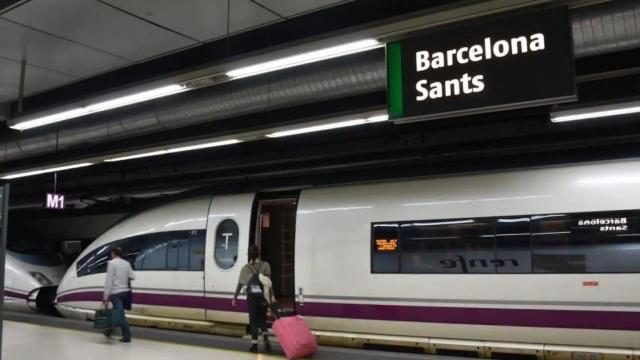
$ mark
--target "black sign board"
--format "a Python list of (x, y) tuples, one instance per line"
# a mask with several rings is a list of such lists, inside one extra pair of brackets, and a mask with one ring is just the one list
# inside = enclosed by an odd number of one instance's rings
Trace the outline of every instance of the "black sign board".
[(462, 27), (433, 32), (426, 35), (387, 44), (389, 111), (391, 118), (408, 118), (407, 121), (424, 120), (576, 100), (575, 75), (571, 32), (568, 9), (556, 8), (535, 13), (504, 18)]

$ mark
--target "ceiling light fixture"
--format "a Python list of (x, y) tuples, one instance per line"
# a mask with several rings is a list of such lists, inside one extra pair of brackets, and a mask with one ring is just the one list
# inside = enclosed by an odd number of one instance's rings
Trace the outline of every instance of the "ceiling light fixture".
[(366, 121), (368, 123), (372, 123), (381, 122), (389, 120), (389, 116), (388, 114), (384, 114), (382, 115), (378, 115), (367, 118)]
[(328, 123), (285, 130), (278, 131), (267, 134), (266, 136), (270, 138), (275, 138), (288, 136), (308, 133), (342, 128), (386, 121), (390, 118), (386, 114), (384, 115), (378, 115), (367, 118), (350, 120)]
[(67, 170), (80, 168), (90, 166), (95, 164), (88, 162), (84, 162), (86, 163), (81, 163), (50, 168), (34, 170), (31, 170), (23, 172), (5, 175), (0, 178), (6, 180), (7, 180), (25, 177), (43, 174), (48, 173), (57, 172)]
[(633, 114), (636, 113), (640, 113), (640, 100), (633, 101), (607, 105), (594, 106), (582, 108), (557, 111), (551, 112), (550, 117), (551, 121), (555, 123), (592, 119), (596, 118), (609, 117)]
[(45, 115), (36, 114), (14, 119), (10, 121), (10, 128), (21, 131), (43, 126), (87, 115), (112, 109), (147, 101), (182, 92), (189, 90), (187, 86), (179, 84), (173, 84), (132, 94), (90, 104), (86, 106)]
[(168, 153), (174, 153), (188, 151), (197, 150), (215, 147), (236, 144), (242, 142), (241, 140), (237, 139), (227, 139), (229, 140), (224, 140), (211, 142), (200, 144), (185, 146), (168, 149)]
[(228, 71), (226, 75), (233, 79), (238, 79), (279, 70), (302, 65), (329, 59), (370, 50), (384, 46), (384, 44), (375, 39), (365, 39), (357, 41), (303, 53), (297, 55), (289, 56)]
[[(90, 103), (86, 106), (70, 107), (53, 112), (51, 111), (41, 112), (9, 120), (9, 127), (16, 130), (23, 131), (113, 109), (151, 100), (187, 91), (202, 86), (194, 82), (185, 81), (179, 84), (173, 84), (118, 97), (112, 99)], [(367, 39), (344, 44), (264, 62), (230, 71), (226, 73), (227, 79), (237, 79), (296, 66), (361, 52), (366, 51), (384, 46), (384, 44), (374, 39)]]
[(227, 145), (236, 144), (243, 141), (236, 139), (229, 139), (227, 140), (223, 140), (192, 145), (178, 147), (154, 151), (137, 154), (130, 155), (106, 159), (103, 161), (108, 162), (115, 162), (149, 157), (162, 155), (181, 152), (188, 151), (203, 149)]

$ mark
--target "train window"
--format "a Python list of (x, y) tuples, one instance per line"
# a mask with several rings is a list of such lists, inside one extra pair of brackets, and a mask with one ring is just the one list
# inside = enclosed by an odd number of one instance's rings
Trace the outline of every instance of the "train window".
[(123, 258), (131, 263), (134, 270), (142, 270), (142, 258), (139, 257), (139, 254), (144, 250), (145, 246), (147, 235), (141, 235), (139, 236), (135, 236), (124, 240), (122, 244), (123, 254)]
[(496, 260), (495, 265), (497, 273), (530, 273), (531, 270), (530, 217), (515, 217), (513, 218), (498, 218), (496, 221)]
[(193, 235), (191, 239), (190, 249), (189, 270), (192, 271), (204, 271), (205, 245), (205, 237), (206, 231), (202, 230), (197, 230)]
[(107, 264), (110, 258), (110, 245), (108, 244), (99, 247), (88, 254), (77, 262), (77, 273), (78, 277), (102, 273), (105, 273), (107, 268)]
[(147, 271), (158, 271), (167, 269), (167, 255), (168, 241), (166, 233), (156, 233), (148, 235), (148, 236), (145, 242), (145, 248), (140, 252), (138, 256), (142, 265), (141, 269)]
[(399, 223), (373, 223), (372, 230), (371, 272), (376, 273), (486, 273), (509, 274), (544, 273), (640, 273), (640, 213), (629, 211), (610, 211), (597, 213), (556, 214), (456, 220), (434, 220)]
[(178, 232), (174, 232), (168, 233), (171, 239), (168, 246), (167, 267), (170, 270), (186, 271), (189, 270), (189, 249), (192, 231), (180, 231)]
[(398, 273), (400, 269), (399, 224), (396, 223), (372, 224), (372, 273)]
[(636, 273), (640, 271), (640, 218), (624, 212), (606, 212), (581, 214), (533, 216), (533, 231), (532, 255), (534, 271), (538, 273)]
[(181, 231), (165, 232), (141, 235), (119, 240), (103, 246), (89, 253), (77, 262), (77, 275), (82, 276), (106, 272), (107, 264), (110, 257), (110, 250), (117, 247), (123, 248), (123, 258), (131, 263), (134, 270), (139, 271), (161, 271), (165, 270), (182, 271), (204, 271), (205, 238), (206, 230), (188, 230)]
[(216, 263), (221, 269), (226, 270), (231, 269), (237, 261), (238, 256), (239, 238), (239, 228), (236, 222), (231, 219), (225, 219), (218, 226), (216, 233), (214, 256)]
[(400, 229), (400, 242), (402, 251), (400, 264), (402, 273), (495, 273), (497, 262), (502, 260), (495, 258), (495, 238), (494, 221), (478, 219), (460, 219), (462, 220), (428, 221), (402, 224)]

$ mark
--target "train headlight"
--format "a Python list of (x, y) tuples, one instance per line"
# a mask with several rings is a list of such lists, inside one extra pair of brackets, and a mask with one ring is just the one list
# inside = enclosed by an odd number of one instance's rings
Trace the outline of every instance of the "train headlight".
[(53, 284), (53, 282), (43, 274), (39, 272), (29, 272), (31, 276), (43, 286), (52, 286)]

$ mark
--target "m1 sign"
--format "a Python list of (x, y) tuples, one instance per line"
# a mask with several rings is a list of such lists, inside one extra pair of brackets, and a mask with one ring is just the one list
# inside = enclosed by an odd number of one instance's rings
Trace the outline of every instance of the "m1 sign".
[(460, 26), (439, 29), (423, 35), (387, 44), (388, 88), (389, 115), (399, 123), (451, 117), (495, 111), (551, 104), (576, 100), (576, 93), (574, 63), (570, 22), (567, 8), (556, 8), (539, 12), (513, 16), (505, 16), (489, 20), (483, 19)]
[(63, 194), (53, 193), (47, 193), (46, 196), (46, 200), (45, 207), (48, 209), (52, 209), (63, 210), (65, 207), (65, 197)]

